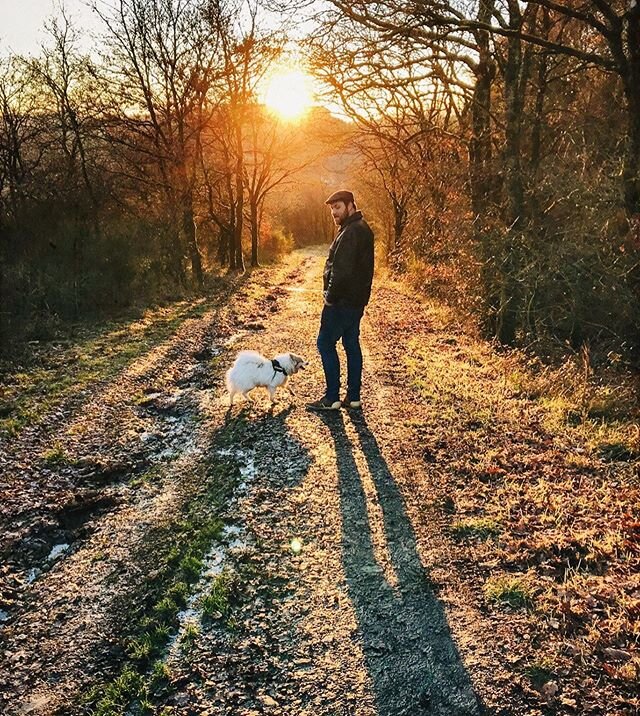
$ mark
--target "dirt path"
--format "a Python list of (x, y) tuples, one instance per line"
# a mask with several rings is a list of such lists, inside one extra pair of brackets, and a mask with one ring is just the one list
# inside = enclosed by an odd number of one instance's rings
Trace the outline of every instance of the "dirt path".
[[(323, 416), (307, 412), (303, 406), (322, 390), (321, 368), (315, 349), (323, 250), (295, 253), (284, 267), (252, 275), (232, 306), (222, 301), (182, 324), (172, 337), (82, 398), (60, 408), (57, 427), (48, 419), (4, 447), (3, 463), (5, 553), (0, 711), (12, 714), (170, 714), (210, 716), (389, 716), (575, 713), (573, 691), (562, 705), (554, 693), (535, 690), (514, 666), (536, 648), (533, 622), (525, 611), (490, 612), (479, 587), (493, 566), (482, 542), (461, 547), (450, 537), (451, 510), (465, 508), (466, 467), (481, 425), (498, 445), (501, 440), (535, 449), (545, 441), (535, 407), (517, 400), (498, 421), (496, 377), (483, 356), (469, 360), (461, 333), (432, 326), (427, 309), (390, 282), (376, 289), (363, 323), (364, 411)], [(287, 349), (308, 357), (311, 367), (294, 378), (295, 399), (283, 394), (272, 412), (264, 395), (252, 406), (227, 413), (221, 378), (236, 349), (254, 348), (269, 356)], [(419, 391), (421, 376), (438, 379), (428, 361), (436, 352), (456, 381), (463, 369), (477, 371), (468, 380), (487, 381), (482, 411), (458, 383), (450, 413)], [(53, 447), (65, 458), (54, 465), (37, 457)], [(579, 713), (609, 713), (594, 706)]]

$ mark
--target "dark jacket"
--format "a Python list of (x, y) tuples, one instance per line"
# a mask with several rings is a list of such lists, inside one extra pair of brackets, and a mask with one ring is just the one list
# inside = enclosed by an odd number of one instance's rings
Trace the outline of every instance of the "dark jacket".
[(324, 270), (323, 282), (325, 299), (330, 304), (363, 308), (369, 302), (374, 268), (374, 236), (372, 230), (362, 216), (362, 212), (358, 211), (345, 220), (331, 246)]

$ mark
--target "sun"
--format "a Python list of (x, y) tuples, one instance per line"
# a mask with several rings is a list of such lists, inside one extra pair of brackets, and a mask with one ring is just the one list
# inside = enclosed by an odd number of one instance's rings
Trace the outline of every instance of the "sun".
[(276, 72), (267, 80), (264, 96), (264, 102), (267, 107), (284, 119), (289, 120), (299, 119), (310, 109), (314, 102), (314, 97), (309, 76), (298, 70), (285, 70)]

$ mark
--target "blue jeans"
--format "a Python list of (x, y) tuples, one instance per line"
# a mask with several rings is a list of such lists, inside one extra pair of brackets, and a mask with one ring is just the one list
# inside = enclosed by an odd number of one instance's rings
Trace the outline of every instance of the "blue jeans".
[(336, 348), (337, 340), (342, 339), (347, 359), (347, 396), (349, 400), (360, 400), (362, 365), (362, 354), (359, 341), (360, 323), (364, 309), (345, 306), (325, 306), (321, 315), (320, 331), (317, 340), (317, 345), (321, 358), (326, 380), (326, 396), (328, 400), (333, 401), (339, 400), (340, 378), (340, 365)]

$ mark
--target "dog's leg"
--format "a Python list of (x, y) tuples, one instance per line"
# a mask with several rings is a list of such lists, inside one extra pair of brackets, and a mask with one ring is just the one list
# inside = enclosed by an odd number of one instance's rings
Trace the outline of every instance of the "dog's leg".
[(229, 407), (231, 408), (233, 405), (234, 399), (236, 392), (237, 391), (234, 391), (229, 393)]
[(271, 402), (271, 405), (274, 406), (276, 402), (275, 395), (275, 390), (277, 390), (273, 387), (269, 386), (267, 388)]
[(252, 398), (250, 398), (248, 394), (250, 392), (248, 391), (242, 393), (243, 397), (248, 404), (253, 405), (254, 402)]

